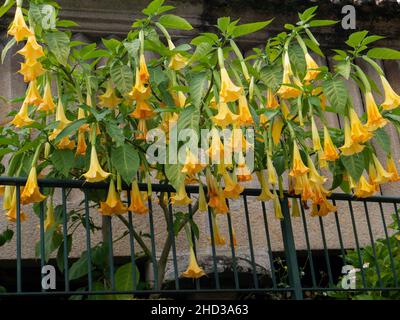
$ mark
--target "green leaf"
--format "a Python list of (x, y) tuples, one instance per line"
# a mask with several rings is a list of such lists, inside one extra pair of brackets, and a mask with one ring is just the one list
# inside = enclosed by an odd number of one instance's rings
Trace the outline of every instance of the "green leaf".
[(290, 61), (292, 65), (298, 73), (302, 76), (305, 74), (306, 68), (306, 62), (304, 53), (300, 46), (296, 44), (294, 44), (289, 46), (289, 51), (288, 49)]
[(160, 7), (161, 7), (165, 0), (155, 0), (151, 2), (150, 3), (146, 8), (142, 10), (143, 13), (149, 16), (153, 15), (157, 13)]
[(342, 162), (347, 171), (355, 181), (359, 180), (364, 170), (364, 155), (362, 152), (360, 153), (349, 156), (342, 156), (341, 159)]
[(260, 77), (266, 86), (273, 89), (277, 89), (280, 85), (282, 81), (283, 73), (282, 66), (278, 64), (274, 64), (276, 65), (268, 66), (264, 67), (260, 72)]
[(378, 128), (380, 129), (375, 130), (374, 134), (374, 138), (382, 148), (387, 154), (392, 152), (391, 147), (391, 141), (390, 137), (386, 131), (382, 128)]
[(6, 45), (3, 49), (1, 55), (1, 63), (4, 63), (4, 60), (7, 54), (7, 53), (11, 47), (12, 48), (16, 43), (16, 41), (14, 37), (6, 44)]
[(314, 52), (319, 55), (319, 56), (324, 57), (324, 55), (320, 48), (315, 42), (310, 39), (303, 39), (303, 40), (307, 46), (308, 47)]
[(133, 74), (131, 68), (126, 65), (125, 65), (118, 61), (115, 61), (110, 67), (110, 73), (112, 81), (113, 81), (117, 88), (121, 93), (121, 94), (125, 94), (129, 92), (132, 88), (133, 82)]
[(345, 79), (349, 79), (351, 71), (351, 65), (350, 60), (342, 60), (344, 61), (340, 61), (337, 65), (336, 63), (335, 68), (336, 72), (343, 76)]
[(371, 36), (369, 36), (363, 39), (365, 40), (362, 41), (362, 45), (366, 45), (371, 43), (385, 38), (386, 37), (375, 35)]
[(230, 22), (230, 17), (219, 17), (217, 21), (217, 25), (220, 31), (224, 33), (225, 32), (226, 32)]
[(49, 47), (49, 49), (54, 55), (59, 63), (64, 66), (67, 64), (68, 59), (70, 52), (70, 39), (69, 37), (66, 33), (58, 31), (54, 31), (56, 32), (49, 32), (44, 35), (44, 37)]
[(131, 183), (137, 172), (139, 165), (139, 155), (137, 150), (131, 145), (127, 143), (117, 148), (113, 148), (111, 155), (111, 160), (113, 165), (126, 183), (129, 184)]
[(181, 17), (171, 14), (167, 14), (160, 17), (159, 22), (166, 28), (182, 30), (192, 30), (193, 28), (189, 22), (185, 19)]
[(72, 264), (69, 270), (69, 279), (70, 281), (81, 278), (81, 277), (85, 276), (88, 272), (88, 255), (86, 251), (85, 251), (77, 261)]
[[(140, 277), (139, 271), (136, 265), (134, 269), (132, 263), (128, 263), (118, 268), (115, 274), (115, 287), (117, 291), (130, 291), (134, 290), (133, 280), (133, 275), (135, 272), (135, 286), (137, 286), (139, 282), (140, 278)], [(133, 295), (118, 295), (118, 300), (127, 299), (131, 299)]]
[(345, 85), (343, 81), (339, 79), (330, 79), (332, 80), (327, 80), (323, 82), (322, 87), (323, 87), (323, 91), (330, 103), (332, 108), (337, 112), (345, 116), (346, 114), (346, 107), (348, 96), (348, 92)]
[(203, 42), (198, 45), (197, 46), (195, 51), (191, 57), (190, 60), (190, 62), (194, 62), (201, 59), (207, 55), (210, 51), (212, 48), (212, 44), (211, 44), (208, 42)]
[(306, 21), (313, 17), (314, 12), (317, 10), (318, 6), (314, 6), (307, 9), (302, 13), (299, 13), (299, 16), (300, 20), (305, 21)]
[(340, 21), (330, 20), (313, 20), (309, 22), (309, 26), (312, 27), (330, 26), (331, 25), (337, 24)]
[(10, 8), (14, 5), (15, 1), (16, 0), (6, 0), (4, 4), (0, 8), (0, 17), (1, 17), (6, 13), (8, 12)]
[(190, 74), (190, 76), (188, 80), (189, 82), (189, 88), (190, 96), (192, 100), (192, 104), (197, 108), (200, 106), (202, 99), (205, 93), (204, 90), (205, 86), (206, 88), (207, 80), (207, 72), (197, 72), (199, 73)]
[(364, 31), (366, 30), (362, 31), (356, 32), (350, 35), (348, 39), (345, 43), (350, 46), (354, 48), (360, 45), (368, 33), (368, 31)]
[(106, 48), (113, 52), (115, 52), (119, 45), (121, 45), (121, 42), (117, 40), (112, 38), (113, 39), (106, 39), (102, 38), (102, 42)]
[(396, 60), (400, 59), (400, 51), (394, 49), (386, 48), (373, 48), (368, 51), (367, 56), (370, 58), (381, 59)]
[(53, 153), (51, 154), (50, 159), (53, 165), (56, 169), (58, 171), (66, 177), (67, 177), (69, 176), (69, 172), (74, 165), (74, 152), (71, 150), (69, 150), (55, 149)]
[(140, 47), (140, 43), (139, 39), (135, 39), (135, 40), (128, 42), (124, 42), (123, 44), (126, 49), (127, 50), (129, 55), (133, 58), (135, 58), (139, 55), (138, 54)]
[(113, 142), (114, 142), (116, 147), (119, 147), (123, 145), (125, 141), (125, 137), (123, 131), (123, 129), (119, 127), (117, 123), (106, 121), (105, 123), (107, 132), (111, 138)]
[[(45, 261), (48, 262), (52, 253), (56, 250), (58, 249), (62, 242), (63, 238), (63, 237), (57, 230), (57, 226), (52, 226), (51, 228), (46, 231), (44, 236), (45, 252)], [(35, 247), (35, 253), (36, 257), (40, 257), (41, 250), (40, 241), (37, 241)]]
[(199, 127), (200, 117), (200, 113), (199, 109), (193, 106), (192, 106), (185, 108), (180, 114), (177, 125), (177, 132), (179, 133), (181, 130), (186, 129), (192, 129), (196, 131), (197, 132)]
[(179, 186), (183, 183), (184, 176), (181, 172), (182, 168), (182, 164), (170, 164), (170, 161), (166, 161), (168, 162), (165, 165), (165, 172), (167, 179), (168, 177), (169, 183), (176, 189), (174, 190), (179, 190)]
[[(62, 241), (60, 245), (58, 250), (56, 259), (57, 265), (60, 271), (63, 272), (64, 272), (64, 241)], [(68, 254), (69, 254), (72, 248), (72, 234), (69, 234), (67, 237), (67, 250)]]
[(243, 36), (252, 33), (256, 32), (264, 28), (270, 24), (273, 20), (274, 19), (269, 19), (271, 20), (266, 21), (250, 23), (240, 25), (235, 27), (232, 36), (235, 38)]
[(79, 25), (79, 24), (73, 21), (69, 20), (60, 20), (56, 22), (56, 26), (62, 28), (78, 27)]
[(74, 133), (84, 124), (87, 122), (87, 119), (85, 118), (81, 119), (80, 119), (73, 122), (61, 131), (54, 140), (54, 144), (57, 144), (61, 139)]

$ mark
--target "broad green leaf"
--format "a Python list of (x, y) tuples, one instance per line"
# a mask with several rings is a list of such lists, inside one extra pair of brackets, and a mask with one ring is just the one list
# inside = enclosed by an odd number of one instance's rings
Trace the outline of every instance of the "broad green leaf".
[(207, 55), (210, 51), (212, 48), (212, 44), (211, 44), (207, 42), (202, 42), (197, 46), (195, 51), (191, 57), (190, 62), (194, 62), (201, 59)]
[(367, 55), (369, 58), (382, 59), (387, 59), (396, 60), (400, 59), (400, 51), (394, 49), (386, 48), (373, 48), (368, 51)]
[(122, 63), (118, 61), (113, 63), (110, 67), (110, 73), (112, 80), (116, 86), (119, 91), (123, 94), (125, 94), (129, 92), (132, 88), (133, 82), (133, 74), (131, 68), (126, 65), (122, 64)]
[(102, 38), (102, 42), (106, 48), (110, 50), (111, 51), (115, 52), (119, 45), (121, 45), (121, 42), (117, 40), (112, 38), (110, 39), (106, 39)]
[(87, 122), (87, 119), (85, 118), (81, 119), (80, 119), (73, 122), (61, 131), (54, 140), (55, 145), (65, 137), (70, 135), (76, 132), (81, 126)]
[(69, 150), (55, 149), (53, 153), (51, 154), (50, 159), (53, 165), (56, 169), (58, 171), (66, 177), (67, 177), (69, 176), (69, 172), (74, 165), (74, 152), (71, 150)]
[(319, 56), (324, 57), (324, 55), (320, 48), (315, 42), (310, 39), (303, 39), (307, 47), (308, 47), (314, 52), (319, 55)]
[[(139, 282), (140, 278), (140, 275), (137, 266), (133, 267), (132, 263), (128, 263), (118, 268), (115, 274), (115, 287), (117, 291), (133, 291), (134, 289), (134, 279), (135, 281), (135, 286), (137, 286)], [(118, 300), (125, 299), (131, 299), (133, 295), (118, 295)], [(133, 277), (134, 273), (135, 275), (135, 280)]]
[(348, 39), (345, 43), (350, 46), (354, 48), (360, 45), (368, 33), (368, 31), (364, 31), (366, 30), (362, 31), (356, 32), (350, 35)]
[(360, 178), (364, 169), (364, 155), (362, 152), (360, 153), (349, 156), (342, 156), (341, 159), (342, 162), (347, 171), (355, 181), (358, 181)]
[(81, 278), (82, 277), (88, 274), (88, 255), (86, 251), (85, 250), (82, 255), (77, 261), (72, 264), (69, 270), (69, 279), (70, 281)]
[(140, 47), (140, 43), (139, 39), (135, 39), (135, 40), (128, 42), (124, 42), (123, 44), (126, 49), (131, 57), (135, 58), (139, 55), (138, 54)]
[(139, 155), (137, 150), (131, 145), (127, 143), (117, 148), (113, 148), (111, 155), (111, 160), (118, 173), (120, 174), (122, 178), (127, 184), (131, 183), (137, 172), (139, 165)]
[(11, 48), (16, 44), (16, 41), (14, 37), (6, 44), (6, 45), (3, 49), (1, 55), (1, 63), (4, 63), (4, 60), (7, 54), (7, 53), (10, 49)]
[(192, 100), (192, 104), (197, 108), (200, 106), (202, 99), (205, 94), (204, 90), (207, 84), (207, 72), (198, 72), (200, 73), (191, 74), (189, 80), (188, 78), (189, 84), (189, 88), (190, 96)]
[(298, 73), (302, 76), (305, 74), (306, 68), (306, 62), (304, 53), (300, 46), (296, 44), (289, 46), (289, 56), (291, 64)]
[(67, 63), (70, 52), (70, 39), (69, 37), (66, 33), (58, 31), (54, 31), (56, 32), (49, 32), (45, 33), (44, 37), (49, 47), (49, 50), (53, 53), (57, 60), (60, 64), (65, 66)]
[(171, 14), (167, 14), (160, 17), (159, 22), (166, 28), (182, 30), (192, 30), (193, 28), (189, 22), (185, 19), (181, 17)]
[(386, 131), (382, 128), (378, 128), (380, 129), (375, 130), (374, 134), (374, 138), (382, 148), (387, 154), (392, 152), (391, 147), (391, 141), (390, 137)]
[(332, 80), (327, 80), (323, 82), (322, 87), (323, 87), (323, 91), (330, 103), (332, 108), (337, 112), (345, 116), (346, 114), (346, 107), (348, 96), (348, 92), (345, 85), (343, 81), (339, 79), (330, 79)]
[(8, 12), (10, 8), (14, 5), (15, 1), (16, 0), (6, 0), (4, 4), (0, 7), (0, 16), (1, 18), (4, 14)]
[[(63, 238), (62, 234), (61, 233), (57, 231), (57, 226), (53, 226), (45, 232), (44, 238), (45, 252), (45, 261), (48, 262), (52, 253), (56, 250), (58, 249), (62, 242)], [(39, 257), (41, 253), (41, 246), (40, 241), (37, 241), (35, 247), (35, 253), (36, 257)]]
[(260, 70), (260, 77), (264, 84), (270, 88), (275, 89), (279, 87), (282, 82), (283, 74), (282, 66), (278, 64), (276, 64), (272, 66), (267, 66)]
[(161, 7), (165, 0), (155, 0), (151, 2), (150, 3), (146, 8), (142, 10), (143, 13), (149, 16), (153, 15), (157, 13), (160, 7)]
[[(59, 247), (57, 254), (56, 260), (58, 268), (61, 272), (64, 272), (64, 241), (62, 241)], [(67, 237), (67, 250), (68, 254), (69, 254), (72, 248), (72, 242), (73, 238), (71, 233)]]
[(186, 129), (192, 129), (196, 131), (197, 132), (199, 127), (200, 117), (200, 113), (199, 109), (193, 106), (192, 106), (185, 108), (180, 114), (177, 125), (177, 132), (179, 133), (181, 130)]
[(217, 25), (221, 32), (226, 32), (230, 22), (230, 17), (219, 17), (217, 21)]
[(336, 64), (335, 67), (336, 72), (343, 76), (345, 79), (349, 79), (351, 71), (351, 65), (350, 60), (343, 60)]
[(313, 17), (314, 12), (317, 10), (318, 6), (314, 6), (307, 9), (302, 13), (299, 13), (299, 16), (300, 20), (305, 21), (306, 21)]
[(114, 142), (116, 147), (119, 147), (124, 144), (125, 140), (125, 135), (124, 137), (123, 129), (118, 126), (118, 124), (110, 121), (106, 121), (105, 123), (107, 132), (111, 138), (113, 142)]
[(78, 27), (79, 25), (79, 24), (71, 20), (60, 20), (56, 22), (56, 26), (62, 28)]
[(170, 164), (170, 161), (167, 160), (167, 162), (165, 165), (165, 172), (166, 176), (168, 179), (170, 184), (178, 191), (179, 187), (183, 181), (184, 177), (182, 173), (181, 174), (182, 166), (183, 165), (176, 163), (178, 164)]
[(371, 43), (385, 38), (386, 37), (375, 35), (371, 36), (369, 36), (363, 39), (365, 40), (362, 41), (362, 45), (367, 45)]
[(259, 31), (269, 25), (273, 20), (272, 18), (271, 20), (259, 22), (249, 23), (240, 25), (235, 27), (232, 36), (236, 38), (242, 36)]
[(312, 27), (330, 26), (331, 25), (337, 24), (340, 21), (330, 20), (313, 20), (309, 22), (309, 26)]

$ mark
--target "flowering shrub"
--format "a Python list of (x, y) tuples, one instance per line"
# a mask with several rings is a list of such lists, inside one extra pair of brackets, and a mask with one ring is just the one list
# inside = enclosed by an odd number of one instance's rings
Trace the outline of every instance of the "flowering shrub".
[[(21, 194), (21, 204), (26, 205), (47, 200), (46, 230), (53, 230), (57, 224), (52, 203), (52, 190), (39, 190), (37, 177), (83, 179), (88, 183), (104, 181), (109, 184), (108, 196), (98, 203), (98, 213), (104, 216), (122, 215), (129, 211), (139, 214), (147, 214), (146, 198), (151, 196), (150, 181), (172, 184), (176, 191), (169, 199), (164, 193), (159, 196), (160, 204), (170, 203), (178, 207), (193, 203), (185, 191), (185, 184), (199, 185), (198, 211), (212, 210), (216, 244), (224, 244), (225, 240), (219, 234), (215, 216), (230, 212), (225, 199), (237, 199), (245, 187), (240, 183), (258, 178), (261, 188), (260, 201), (273, 201), (276, 218), (283, 218), (279, 200), (283, 193), (284, 173), (288, 173), (289, 192), (299, 195), (304, 203), (311, 203), (311, 216), (324, 216), (337, 210), (327, 198), (333, 189), (338, 187), (359, 197), (367, 197), (376, 193), (381, 184), (399, 180), (388, 137), (383, 128), (389, 123), (400, 129), (400, 96), (394, 92), (380, 67), (373, 59), (400, 59), (400, 52), (386, 48), (367, 48), (370, 44), (382, 38), (363, 31), (352, 34), (346, 42), (348, 50), (336, 50), (334, 71), (318, 65), (310, 53), (324, 56), (312, 32), (315, 28), (333, 25), (335, 21), (315, 19), (317, 6), (300, 13), (297, 25), (286, 24), (284, 32), (268, 39), (263, 49), (256, 48), (245, 58), (236, 44), (237, 39), (267, 27), (273, 20), (243, 24), (225, 17), (218, 19), (215, 31), (200, 34), (187, 43), (175, 45), (169, 33), (170, 29), (191, 30), (192, 26), (184, 19), (168, 12), (173, 8), (158, 0), (153, 1), (143, 11), (143, 18), (137, 19), (124, 40), (102, 39), (104, 48), (72, 40), (68, 28), (74, 26), (74, 22), (56, 19), (54, 26), (43, 24), (43, 5), (55, 5), (53, 1), (31, 0), (27, 9), (22, 9), (22, 1), (18, 0), (15, 9), (15, 17), (8, 30), (11, 39), (3, 51), (3, 57), (16, 42), (25, 46), (17, 53), (25, 58), (18, 73), (29, 86), (19, 110), (10, 112), (10, 121), (0, 129), (2, 141), (0, 156), (11, 155), (7, 171), (7, 176), (28, 176), (28, 181)], [(377, 105), (373, 93), (378, 87), (354, 62), (356, 58), (364, 59), (379, 74), (383, 89), (384, 102)], [(345, 83), (345, 79), (353, 79), (365, 95), (366, 114), (357, 114)], [(200, 148), (198, 140), (191, 149), (185, 141), (171, 138), (171, 131), (182, 132), (186, 130), (198, 138), (202, 129), (208, 129), (207, 148)], [(7, 186), (3, 191), (3, 207), (9, 220), (16, 221), (16, 187)], [(188, 236), (190, 247), (190, 264), (183, 276), (197, 278), (205, 274), (197, 264), (192, 241)], [(344, 125), (343, 129), (331, 127), (325, 116), (329, 113), (337, 114)], [(375, 139), (388, 155), (385, 165), (378, 160), (373, 143)], [(171, 162), (172, 144), (177, 144), (184, 156), (182, 162)], [(121, 196), (123, 182), (130, 186), (131, 192), (128, 206)], [(149, 161), (149, 153), (158, 142), (161, 146), (155, 154), (161, 161)], [(187, 229), (188, 219), (182, 218), (178, 230)], [(148, 183), (149, 192), (139, 191), (139, 183)], [(329, 170), (333, 178), (330, 183), (327, 178)], [(29, 218), (22, 212), (21, 221)], [(254, 139), (246, 133), (253, 131)], [(297, 201), (292, 208), (298, 210)]]

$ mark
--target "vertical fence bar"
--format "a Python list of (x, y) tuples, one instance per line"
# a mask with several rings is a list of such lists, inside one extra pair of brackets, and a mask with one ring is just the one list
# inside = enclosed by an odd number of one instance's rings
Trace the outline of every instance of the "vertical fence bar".
[(277, 288), (276, 276), (276, 272), (274, 264), (273, 254), (271, 244), (269, 229), (268, 221), (266, 211), (265, 202), (263, 201), (261, 202), (262, 206), (264, 224), (267, 242), (268, 253), (271, 270), (271, 276), (272, 280), (273, 288)]
[[(193, 214), (191, 202), (188, 206), (189, 217), (191, 236), (191, 240), (193, 244), (194, 254), (195, 252), (196, 259), (198, 258), (197, 255), (196, 242), (196, 238), (194, 232), (193, 233), (192, 223), (194, 223), (193, 218)], [(195, 279), (195, 287), (198, 291), (200, 288), (200, 281), (199, 279)], [(191, 198), (191, 194), (188, 192), (187, 194), (189, 198)]]
[(68, 219), (67, 214), (66, 193), (64, 186), (62, 189), (62, 208), (63, 230), (63, 251), (64, 271), (64, 275), (65, 291), (68, 292), (70, 288), (69, 287), (69, 275), (68, 254), (68, 236), (67, 223)]
[[(174, 223), (172, 206), (170, 201), (168, 201), (168, 221), (167, 221), (170, 238), (172, 247), (173, 261), (174, 269), (175, 285), (175, 289), (179, 291), (179, 278), (178, 271), (177, 258), (176, 251), (175, 236), (173, 226)], [(172, 198), (171, 197), (170, 192), (168, 192), (168, 199)]]
[[(129, 238), (130, 252), (132, 268), (132, 286), (133, 290), (136, 290), (136, 281), (137, 283), (136, 274), (135, 247), (134, 243), (133, 230), (133, 224), (132, 213), (130, 210), (128, 213), (128, 220)], [(129, 190), (127, 191), (128, 207), (129, 207), (131, 203), (131, 196)], [(152, 233), (151, 236), (153, 236)]]
[(293, 291), (293, 298), (297, 300), (302, 300), (303, 298), (301, 283), (297, 258), (295, 245), (294, 241), (293, 232), (291, 221), (290, 213), (288, 205), (288, 198), (284, 197), (283, 199), (280, 199), (282, 212), (284, 218), (281, 221), (281, 226), (283, 241), (284, 242), (285, 254), (287, 262), (289, 281)]
[(321, 217), (319, 215), (319, 218), (318, 216), (321, 233), (324, 251), (324, 253), (327, 269), (328, 274), (329, 286), (332, 287), (334, 286), (333, 282), (333, 278), (331, 268), (329, 255), (326, 242), (325, 232), (323, 222)]
[(21, 214), (20, 193), (20, 188), (19, 184), (16, 184), (15, 189), (16, 187), (16, 239), (16, 243), (17, 265), (17, 291), (19, 294), (22, 290), (22, 275), (21, 268), (22, 270), (21, 252)]
[(113, 290), (115, 290), (115, 283), (114, 264), (113, 244), (112, 219), (112, 217), (106, 217), (107, 222), (106, 226), (108, 230), (108, 242), (109, 262), (109, 272), (110, 276), (111, 288)]
[(87, 257), (88, 279), (88, 288), (89, 292), (92, 292), (93, 287), (92, 266), (92, 256), (91, 249), (90, 218), (89, 202), (88, 200), (87, 191), (84, 191), (85, 214), (85, 225), (86, 239)]
[(153, 272), (153, 276), (155, 280), (155, 286), (156, 290), (159, 290), (160, 288), (158, 281), (158, 268), (156, 254), (156, 250), (155, 235), (154, 230), (153, 211), (152, 202), (150, 196), (148, 200), (149, 216), (149, 223), (151, 235), (152, 258)]
[(215, 280), (215, 283), (216, 289), (220, 289), (219, 273), (218, 273), (216, 257), (215, 240), (213, 227), (211, 207), (208, 207), (208, 216), (210, 233), (211, 241), (211, 245), (213, 261), (213, 268)]
[(238, 289), (240, 288), (238, 275), (237, 268), (236, 256), (235, 249), (233, 234), (232, 230), (232, 221), (230, 213), (230, 209), (229, 202), (226, 198), (227, 207), (228, 205), (229, 210), (226, 216), (227, 216), (228, 225), (228, 229), (230, 240), (230, 244), (232, 259), (233, 270), (234, 274), (235, 284), (235, 288)]
[(254, 252), (252, 237), (252, 233), (251, 228), (249, 215), (246, 195), (243, 195), (245, 214), (247, 229), (249, 245), (251, 261), (252, 266), (252, 270), (254, 286), (257, 290), (258, 288), (258, 281), (256, 268)]
[[(44, 213), (44, 204), (42, 200), (39, 205), (39, 210), (40, 210), (39, 214), (40, 226), (39, 224), (40, 230), (40, 260), (41, 268), (40, 273), (43, 280), (43, 276), (42, 271), (45, 264), (46, 259), (45, 252), (45, 238), (44, 240), (45, 235), (44, 218), (45, 220)], [(42, 291), (46, 291), (43, 289), (43, 285), (42, 287)]]
[[(342, 236), (340, 225), (340, 224), (337, 211), (335, 212), (334, 213), (335, 219), (338, 236), (339, 242), (342, 258), (343, 265), (345, 265), (345, 253)], [(336, 206), (336, 202), (335, 199), (332, 199), (332, 202), (334, 206)]]

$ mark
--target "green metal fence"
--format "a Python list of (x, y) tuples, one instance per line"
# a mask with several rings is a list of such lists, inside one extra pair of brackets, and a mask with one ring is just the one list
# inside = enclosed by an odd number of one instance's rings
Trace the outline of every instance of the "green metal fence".
[[(357, 199), (345, 194), (333, 194), (330, 198), (339, 210), (328, 217), (310, 217), (307, 210), (300, 201), (300, 217), (292, 217), (289, 206), (293, 196), (286, 193), (281, 202), (284, 219), (279, 222), (280, 239), (283, 243), (283, 252), (273, 250), (276, 245), (272, 239), (272, 233), (277, 231), (270, 226), (277, 223), (273, 212), (266, 203), (255, 200), (260, 193), (260, 189), (245, 189), (241, 197), (243, 211), (235, 210), (234, 215), (242, 217), (245, 226), (250, 269), (245, 280), (238, 264), (239, 254), (234, 244), (232, 214), (226, 215), (230, 267), (222, 279), (218, 267), (220, 257), (217, 251), (211, 210), (206, 215), (211, 246), (212, 270), (203, 278), (183, 283), (178, 265), (176, 239), (174, 231), (175, 209), (169, 204), (167, 210), (171, 265), (173, 269), (172, 281), (160, 283), (156, 281), (145, 284), (138, 282), (136, 268), (141, 263), (137, 255), (139, 248), (137, 227), (133, 222), (133, 214), (129, 212), (125, 220), (129, 242), (132, 287), (128, 290), (117, 290), (115, 276), (118, 264), (113, 253), (114, 245), (112, 236), (114, 217), (103, 217), (103, 232), (108, 235), (106, 242), (109, 287), (100, 289), (94, 285), (94, 262), (95, 256), (90, 225), (91, 218), (89, 194), (95, 191), (107, 190), (108, 185), (103, 183), (87, 184), (78, 180), (39, 180), (39, 187), (60, 189), (62, 216), (61, 230), (63, 249), (58, 259), (68, 268), (63, 269), (61, 286), (58, 280), (56, 290), (38, 290), (26, 289), (25, 281), (41, 283), (41, 273), (31, 274), (24, 272), (27, 262), (22, 255), (23, 245), (21, 227), (20, 187), (26, 183), (26, 178), (0, 177), (0, 185), (16, 185), (17, 213), (15, 228), (15, 273), (14, 282), (0, 296), (31, 295), (81, 297), (96, 295), (142, 295), (155, 294), (166, 295), (228, 292), (276, 295), (298, 299), (319, 295), (326, 296), (362, 292), (399, 292), (400, 256), (399, 241), (395, 235), (400, 226), (398, 210), (399, 198), (378, 196), (365, 199)], [(85, 238), (87, 270), (81, 278), (79, 291), (69, 275), (73, 262), (69, 256), (68, 227), (70, 220), (67, 200), (70, 190), (79, 190), (83, 195), (82, 212)], [(148, 201), (149, 249), (146, 258), (150, 264), (151, 279), (159, 279), (155, 233), (156, 205), (150, 197)], [(37, 263), (40, 268), (46, 265), (46, 236), (44, 224), (45, 216), (44, 203), (39, 205), (39, 258)], [(349, 288), (341, 286), (342, 268), (350, 263), (359, 270), (354, 274), (355, 286)], [(260, 275), (257, 254), (261, 248), (268, 260), (268, 266), (261, 266), (268, 270), (268, 275)], [(153, 184), (154, 199), (162, 193), (175, 192), (169, 185)], [(188, 195), (192, 197), (198, 193), (198, 187), (187, 186)], [(320, 239), (318, 251), (311, 241), (317, 232)], [(264, 230), (262, 237), (254, 234), (255, 223)], [(187, 208), (190, 220), (196, 209), (190, 204)], [(361, 241), (359, 236), (360, 230), (367, 235), (367, 244)], [(300, 238), (306, 245), (302, 248), (296, 248), (298, 242)], [(259, 206), (259, 216), (255, 216), (254, 205)], [(140, 185), (140, 190), (147, 190), (147, 185)], [(0, 272), (0, 286), (3, 279)], [(330, 219), (331, 223), (327, 224), (326, 219)], [(310, 223), (315, 226), (310, 230)], [(350, 223), (343, 223), (344, 219)]]

